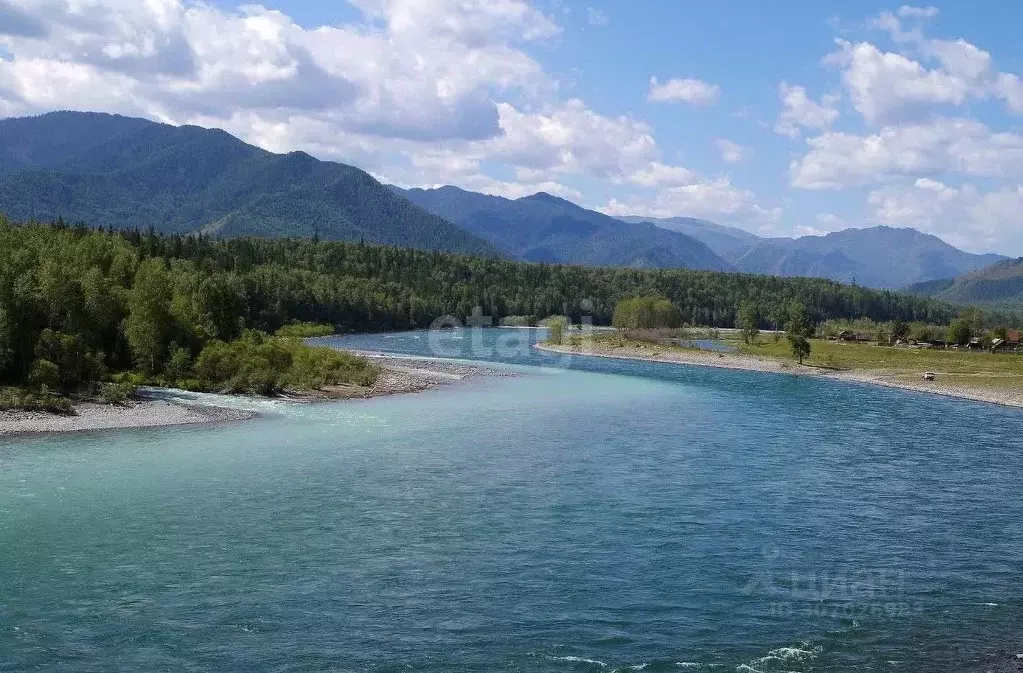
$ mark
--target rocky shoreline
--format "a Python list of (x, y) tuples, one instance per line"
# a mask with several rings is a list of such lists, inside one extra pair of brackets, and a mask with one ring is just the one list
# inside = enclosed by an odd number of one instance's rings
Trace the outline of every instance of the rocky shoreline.
[(65, 433), (101, 430), (223, 423), (250, 419), (257, 415), (252, 412), (235, 409), (181, 404), (160, 400), (139, 399), (119, 406), (94, 403), (82, 403), (75, 405), (76, 415), (66, 416), (43, 412), (11, 411), (0, 412), (0, 437), (30, 434)]
[[(187, 403), (171, 399), (147, 399), (143, 396), (122, 406), (85, 402), (74, 405), (76, 415), (65, 416), (42, 412), (14, 411), (0, 411), (0, 438), (21, 435), (78, 432), (99, 430), (158, 427), (220, 423), (246, 420), (258, 416), (255, 412), (238, 409)], [(441, 361), (391, 357), (374, 353), (359, 353), (378, 362), (383, 371), (374, 386), (331, 386), (322, 390), (289, 392), (278, 398), (286, 401), (305, 402), (360, 399), (417, 392), (486, 376), (512, 376), (507, 372), (478, 365)]]
[(909, 381), (899, 378), (894, 374), (882, 371), (851, 371), (830, 369), (771, 358), (744, 354), (701, 351), (694, 349), (686, 351), (611, 345), (597, 342), (579, 346), (562, 346), (536, 343), (535, 348), (552, 352), (621, 359), (640, 360), (736, 370), (819, 377), (851, 382), (869, 384), (966, 400), (1023, 408), (1023, 390), (978, 388), (935, 381)]

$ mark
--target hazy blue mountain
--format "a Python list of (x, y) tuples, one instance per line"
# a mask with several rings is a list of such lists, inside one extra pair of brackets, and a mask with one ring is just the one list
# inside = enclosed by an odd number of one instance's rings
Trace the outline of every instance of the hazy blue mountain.
[(953, 279), (947, 279), (911, 285), (905, 289), (913, 293), (959, 303), (975, 303), (999, 305), (1023, 305), (1023, 258), (1004, 260)]
[(12, 219), (63, 219), (121, 228), (149, 228), (168, 233), (204, 231), (227, 236), (286, 236), (349, 240), (475, 254), (499, 254), (491, 244), (401, 198), (360, 169), (340, 163), (320, 161), (304, 153), (275, 154), (247, 144), (221, 130), (191, 126), (175, 127), (145, 120), (98, 113), (60, 112), (35, 117), (0, 120), (0, 211)]
[(703, 242), (729, 263), (743, 272), (789, 276), (821, 277), (879, 288), (894, 289), (917, 283), (955, 277), (1006, 258), (993, 254), (980, 255), (964, 252), (931, 235), (909, 228), (874, 227), (860, 229), (852, 228), (822, 236), (809, 236), (798, 238), (762, 238), (744, 230), (694, 218), (653, 219), (638, 217), (620, 218), (628, 222), (650, 221), (660, 226), (685, 233)]
[(684, 217), (660, 218), (647, 218), (636, 216), (625, 216), (618, 219), (631, 223), (650, 222), (660, 227), (687, 235), (703, 242), (717, 254), (726, 260), (736, 255), (762, 240), (759, 236), (737, 227), (722, 225), (704, 219)]
[(957, 276), (1004, 259), (998, 255), (980, 255), (964, 252), (931, 235), (907, 228), (879, 227), (861, 229), (853, 228), (820, 236), (808, 236), (795, 239), (767, 239), (731, 259), (732, 263), (744, 271), (790, 275), (822, 276), (845, 282), (855, 281), (862, 285), (880, 288), (900, 288), (910, 284)]
[(641, 268), (672, 267), (712, 270), (735, 270), (698, 239), (644, 222), (631, 224), (582, 207), (544, 192), (514, 200), (471, 192), (454, 187), (403, 190), (394, 189), (425, 209), (456, 224), (489, 241), (510, 255), (533, 262), (554, 262), (601, 266), (625, 266)]

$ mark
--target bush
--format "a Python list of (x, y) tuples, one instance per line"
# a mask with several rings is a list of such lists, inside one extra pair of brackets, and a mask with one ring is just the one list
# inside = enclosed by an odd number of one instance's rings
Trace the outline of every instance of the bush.
[(29, 376), (29, 381), (30, 385), (38, 390), (48, 391), (59, 390), (61, 382), (59, 368), (53, 363), (47, 360), (41, 358), (35, 360), (32, 364)]
[(282, 327), (275, 332), (275, 336), (286, 338), (309, 338), (330, 336), (335, 334), (335, 329), (329, 325), (320, 324), (309, 322), (296, 322)]
[(65, 415), (76, 415), (70, 400), (66, 398), (49, 393), (37, 393), (16, 389), (10, 389), (0, 392), (0, 411), (7, 410), (37, 411)]
[(100, 388), (100, 399), (103, 403), (111, 405), (123, 405), (128, 401), (134, 398), (137, 392), (137, 387), (130, 383), (103, 383)]
[(557, 317), (546, 321), (546, 326), (548, 331), (547, 342), (556, 345), (561, 345), (564, 341), (564, 335), (568, 325), (567, 320), (561, 317)]
[(249, 331), (238, 341), (228, 343), (215, 341), (206, 346), (196, 359), (193, 369), (194, 382), (199, 390), (253, 393), (267, 396), (285, 389), (315, 390), (325, 385), (347, 384), (365, 386), (373, 385), (379, 375), (379, 368), (365, 358), (331, 348), (310, 346), (292, 338), (270, 338), (263, 334)]

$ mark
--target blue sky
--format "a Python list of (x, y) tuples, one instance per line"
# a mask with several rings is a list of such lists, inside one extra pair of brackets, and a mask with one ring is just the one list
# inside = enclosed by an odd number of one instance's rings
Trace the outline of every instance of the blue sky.
[(53, 109), (94, 109), (220, 127), (272, 151), (306, 150), (318, 157), (350, 162), (403, 187), (448, 184), (513, 197), (546, 190), (611, 214), (702, 217), (768, 235), (793, 236), (875, 224), (917, 227), (969, 250), (1023, 255), (1023, 50), (1017, 37), (1023, 6), (1002, 2), (913, 5), (835, 2), (630, 2), (606, 0), (380, 0), (194, 3), (180, 0), (0, 0), (0, 116), (32, 114)]

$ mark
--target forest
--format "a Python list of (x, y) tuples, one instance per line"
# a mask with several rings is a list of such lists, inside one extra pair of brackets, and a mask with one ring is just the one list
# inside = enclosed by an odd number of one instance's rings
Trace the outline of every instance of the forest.
[[(530, 320), (561, 314), (574, 321), (589, 316), (595, 324), (610, 324), (619, 301), (632, 297), (660, 297), (674, 306), (685, 324), (733, 327), (740, 302), (752, 302), (765, 329), (785, 323), (792, 301), (805, 306), (812, 321), (861, 318), (947, 324), (960, 313), (957, 307), (932, 299), (835, 283), (823, 279), (787, 278), (678, 269), (646, 270), (531, 264), (498, 259), (312, 239), (221, 239), (200, 235), (183, 236), (72, 227), (61, 222), (16, 224), (0, 218), (0, 383), (19, 384), (34, 378), (66, 386), (134, 370), (152, 379), (199, 381), (196, 366), (211, 361), (202, 352), (209, 346), (245, 342), (235, 349), (266, 358), (282, 357), (278, 348), (265, 345), (308, 333), (296, 323), (330, 326), (339, 331), (373, 331), (424, 328), (446, 314), (463, 320), (479, 306), (484, 322), (519, 317)], [(327, 377), (368, 380), (373, 376), (354, 362), (344, 362)], [(255, 374), (256, 383), (236, 385), (240, 390), (273, 387)], [(308, 362), (293, 352), (285, 361)], [(311, 380), (306, 371), (292, 376)], [(208, 380), (206, 388), (223, 383)]]

